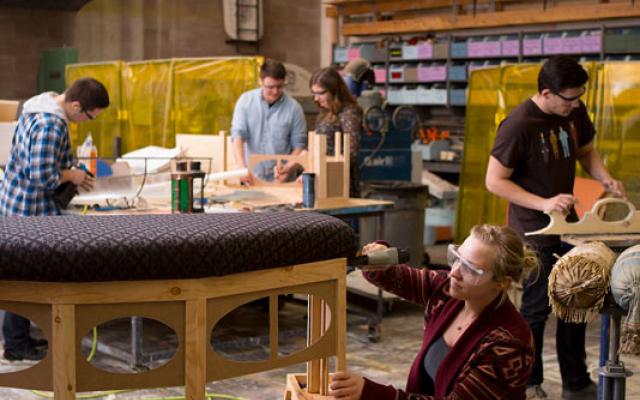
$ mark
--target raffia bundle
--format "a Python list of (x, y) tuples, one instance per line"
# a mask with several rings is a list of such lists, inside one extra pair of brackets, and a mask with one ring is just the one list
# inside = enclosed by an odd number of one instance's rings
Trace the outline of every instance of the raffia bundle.
[(611, 269), (616, 258), (616, 254), (601, 242), (591, 242), (574, 247), (556, 262), (549, 276), (548, 291), (552, 312), (559, 318), (566, 322), (585, 323), (595, 319), (603, 305), (605, 295), (609, 288)]
[(619, 306), (629, 311), (622, 323), (621, 344), (619, 349), (619, 353), (628, 354), (640, 355), (640, 244), (627, 249), (621, 254), (613, 267), (611, 281), (611, 289), (614, 299)]

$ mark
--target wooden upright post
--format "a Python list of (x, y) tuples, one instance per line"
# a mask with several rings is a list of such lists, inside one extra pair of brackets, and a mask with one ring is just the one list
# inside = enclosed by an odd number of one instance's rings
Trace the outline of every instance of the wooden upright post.
[(341, 136), (345, 137), (344, 138), (344, 153), (342, 158), (343, 160), (343, 187), (342, 198), (350, 198), (350, 145), (351, 147), (350, 140), (350, 134), (345, 134)]
[[(307, 346), (311, 347), (315, 341), (319, 340), (322, 335), (322, 321), (323, 315), (322, 308), (324, 305), (320, 297), (310, 295), (308, 298), (308, 321)], [(308, 393), (317, 394), (321, 392), (320, 388), (322, 379), (321, 378), (322, 374), (320, 358), (307, 362), (307, 389)]]
[(185, 314), (186, 318), (185, 331), (185, 395), (187, 400), (198, 400), (206, 398), (206, 357), (208, 344), (206, 326), (206, 299), (201, 298), (186, 301), (186, 310)]
[(52, 307), (52, 318), (53, 322), (52, 333), (52, 344), (50, 348), (52, 352), (53, 360), (53, 384), (54, 398), (57, 400), (75, 400), (76, 396), (76, 348), (75, 325), (75, 305), (62, 305), (54, 304)]
[(313, 168), (316, 175), (316, 199), (323, 199), (327, 198), (327, 167), (326, 144), (326, 135), (313, 135)]

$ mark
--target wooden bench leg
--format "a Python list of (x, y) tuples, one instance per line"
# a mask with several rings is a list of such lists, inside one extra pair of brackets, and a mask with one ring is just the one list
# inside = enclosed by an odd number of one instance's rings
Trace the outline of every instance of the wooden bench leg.
[(75, 305), (53, 305), (52, 307), (52, 318), (53, 322), (52, 333), (52, 343), (51, 348), (53, 360), (52, 364), (53, 370), (53, 380), (54, 398), (57, 400), (75, 400), (76, 396), (76, 349), (75, 326)]
[(206, 383), (206, 353), (208, 342), (206, 327), (206, 299), (196, 299), (186, 301), (185, 348), (185, 395), (187, 400), (198, 400), (205, 399)]

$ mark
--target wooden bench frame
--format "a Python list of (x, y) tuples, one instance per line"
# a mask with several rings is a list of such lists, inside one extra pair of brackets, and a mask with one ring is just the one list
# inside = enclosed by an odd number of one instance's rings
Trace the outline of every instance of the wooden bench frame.
[[(77, 392), (84, 391), (184, 386), (186, 399), (205, 400), (205, 384), (209, 382), (287, 366), (308, 361), (307, 381), (310, 393), (326, 393), (328, 382), (328, 357), (337, 356), (336, 370), (344, 370), (346, 347), (346, 258), (304, 264), (200, 279), (74, 283), (0, 281), (0, 308), (20, 314), (34, 321), (43, 331), (49, 340), (49, 350), (44, 360), (25, 370), (0, 374), (0, 386), (53, 391), (56, 400), (74, 400)], [(86, 361), (80, 350), (80, 340), (92, 327), (116, 318), (138, 316), (156, 319), (173, 329), (178, 337), (177, 351), (172, 359), (158, 368), (138, 374), (115, 374), (94, 367)], [(270, 359), (252, 362), (229, 360), (216, 353), (209, 344), (210, 335), (216, 325), (227, 313), (248, 302), (269, 296)], [(306, 349), (278, 358), (278, 294), (309, 294), (309, 317)]]

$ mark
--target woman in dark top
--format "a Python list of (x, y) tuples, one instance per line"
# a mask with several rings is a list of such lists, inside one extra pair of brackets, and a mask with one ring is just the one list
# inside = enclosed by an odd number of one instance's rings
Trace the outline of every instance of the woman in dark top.
[(334, 149), (334, 137), (336, 131), (350, 136), (350, 197), (359, 197), (359, 174), (357, 158), (359, 149), (360, 133), (362, 126), (362, 111), (350, 93), (341, 75), (333, 67), (327, 67), (316, 72), (309, 81), (314, 100), (321, 109), (316, 121), (315, 133), (327, 135), (327, 155), (333, 155)]
[[(420, 399), (511, 400), (525, 399), (526, 383), (532, 371), (534, 348), (531, 330), (505, 294), (511, 283), (520, 281), (524, 272), (537, 267), (537, 259), (534, 252), (524, 246), (517, 234), (510, 228), (491, 225), (480, 225), (473, 228), (470, 235), (460, 246), (450, 245), (447, 253), (451, 272), (412, 268), (406, 265), (391, 265), (382, 270), (363, 272), (367, 280), (384, 289), (412, 301), (425, 306), (425, 320), (422, 345), (411, 368), (405, 390), (383, 385), (349, 372), (334, 373), (330, 394), (337, 399), (416, 400)], [(384, 249), (385, 245), (373, 242), (362, 249), (364, 254)]]

